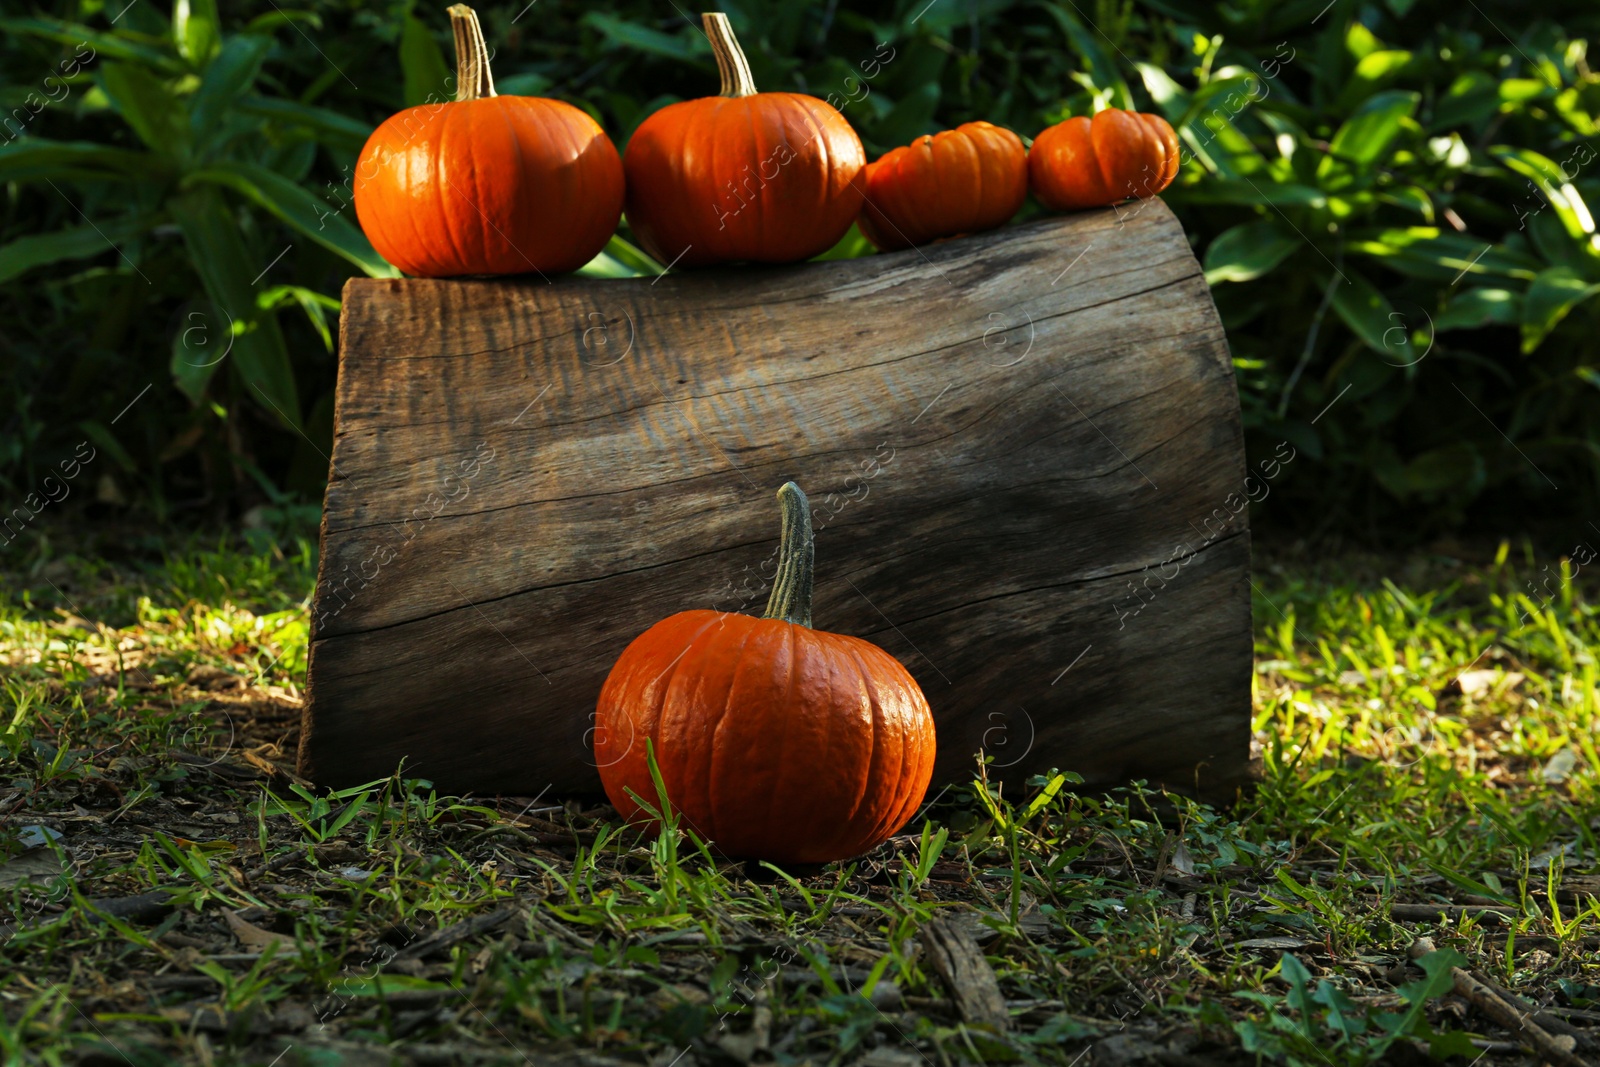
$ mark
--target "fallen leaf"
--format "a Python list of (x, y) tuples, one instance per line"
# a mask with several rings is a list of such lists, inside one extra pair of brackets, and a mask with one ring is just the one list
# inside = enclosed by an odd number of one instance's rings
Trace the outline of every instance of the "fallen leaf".
[(1470, 698), (1476, 698), (1489, 693), (1496, 688), (1496, 683), (1503, 679), (1502, 691), (1508, 691), (1517, 687), (1524, 679), (1524, 674), (1517, 672), (1502, 672), (1495, 669), (1466, 670), (1457, 676), (1451, 687)]
[(1577, 763), (1577, 757), (1571, 748), (1558, 751), (1546, 764), (1542, 770), (1542, 777), (1545, 782), (1557, 783), (1565, 780), (1575, 768)]
[(1233, 943), (1232, 948), (1278, 949), (1284, 950), (1305, 947), (1309, 942), (1291, 937), (1278, 936), (1249, 939)]
[(53, 883), (63, 872), (63, 865), (55, 852), (41, 848), (27, 851), (0, 865), (0, 892), (27, 883), (42, 885)]
[(61, 839), (63, 835), (58, 831), (42, 825), (30, 824), (21, 827), (17, 839), (24, 849), (30, 849), (42, 847), (53, 841)]
[(295, 939), (289, 936), (269, 931), (244, 920), (231, 910), (223, 909), (223, 916), (230, 929), (245, 948), (255, 951), (263, 951), (269, 946), (275, 944), (288, 948), (295, 948)]
[(1576, 855), (1579, 847), (1575, 840), (1564, 844), (1553, 846), (1547, 849), (1530, 859), (1528, 865), (1532, 869), (1541, 869), (1550, 867), (1553, 861), (1559, 858), (1565, 861)]

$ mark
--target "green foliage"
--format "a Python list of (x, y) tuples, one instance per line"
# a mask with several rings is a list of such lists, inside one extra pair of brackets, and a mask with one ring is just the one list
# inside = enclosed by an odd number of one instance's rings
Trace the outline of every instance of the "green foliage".
[(1431, 1054), (1442, 1059), (1455, 1054), (1476, 1058), (1478, 1051), (1465, 1032), (1435, 1033), (1423, 1014), (1428, 1002), (1453, 990), (1451, 968), (1468, 964), (1468, 959), (1451, 948), (1428, 952), (1415, 961), (1426, 976), (1397, 990), (1407, 1003), (1404, 1013), (1380, 1012), (1355, 1004), (1340, 987), (1324, 977), (1314, 984), (1307, 968), (1292, 954), (1283, 954), (1278, 971), (1290, 988), (1281, 1002), (1298, 1018), (1283, 1013), (1276, 998), (1263, 994), (1247, 995), (1268, 1009), (1264, 1019), (1248, 1018), (1233, 1023), (1244, 1052), (1281, 1057), (1292, 1067), (1311, 1067), (1314, 1063), (1350, 1067), (1381, 1062), (1395, 1043), (1409, 1036), (1427, 1041)]
[[(1113, 105), (1161, 112), (1179, 129), (1185, 166), (1166, 198), (1189, 230), (1230, 334), (1251, 448), (1287, 440), (1307, 456), (1265, 507), (1288, 521), (1406, 520), (1419, 533), (1512, 503), (1592, 515), (1600, 494), (1600, 355), (1595, 346), (1600, 245), (1593, 218), (1600, 88), (1586, 55), (1600, 16), (1585, 3), (1459, 5), (1442, 0), (1103, 0), (1093, 5), (1021, 0), (896, 0), (847, 5), (747, 0), (727, 6), (761, 87), (815, 93), (843, 109), (873, 155), (940, 128), (984, 118), (1031, 135), (1063, 117)], [(6, 210), (0, 218), (0, 307), (13, 327), (3, 339), (0, 479), (21, 493), (87, 434), (127, 461), (95, 471), (165, 508), (184, 498), (278, 503), (319, 492), (330, 438), (333, 304), (344, 277), (389, 273), (354, 224), (349, 181), (356, 152), (376, 123), (400, 108), (451, 95), (450, 38), (442, 4), (316, 0), (301, 8), (194, 0), (115, 11), (87, 0), (68, 16), (7, 17), (0, 58)], [(480, 5), (501, 92), (557, 95), (590, 111), (622, 147), (641, 119), (666, 103), (715, 91), (716, 70), (702, 33), (684, 14), (635, 0), (595, 8), (515, 2)], [(660, 269), (626, 243), (627, 230), (586, 272), (625, 277)], [(868, 253), (856, 234), (829, 257)], [(158, 388), (118, 418), (148, 382)]]

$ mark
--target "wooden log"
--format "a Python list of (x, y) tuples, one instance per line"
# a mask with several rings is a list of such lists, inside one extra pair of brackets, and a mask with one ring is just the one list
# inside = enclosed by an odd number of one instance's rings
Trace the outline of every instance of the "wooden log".
[(1049, 768), (1078, 771), (1095, 787), (1140, 778), (1219, 802), (1248, 785), (1251, 651), (1246, 480), (1236, 385), (1223, 331), (1181, 227), (1159, 200), (1129, 208), (1076, 214), (890, 255), (785, 268), (724, 269), (627, 280), (351, 280), (345, 289), (332, 467), (325, 506), (300, 757), (301, 774), (331, 786), (383, 778), (399, 764), (448, 791), (561, 795), (599, 790), (589, 731), (600, 684), (625, 645), (660, 617), (689, 608), (761, 611), (778, 536), (777, 486), (795, 479), (816, 507), (816, 626), (873, 640), (902, 661), (926, 691), (938, 725), (937, 784), (968, 777), (980, 748), (996, 758), (991, 776), (1017, 784)]

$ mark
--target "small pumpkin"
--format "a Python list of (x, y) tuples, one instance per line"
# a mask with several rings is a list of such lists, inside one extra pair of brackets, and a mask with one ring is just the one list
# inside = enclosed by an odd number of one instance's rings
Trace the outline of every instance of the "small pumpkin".
[(934, 723), (925, 697), (906, 669), (886, 652), (863, 639), (812, 629), (813, 544), (809, 505), (804, 493), (791, 481), (781, 488), (782, 534), (772, 594), (762, 617), (710, 610), (683, 611), (656, 623), (632, 642), (614, 665), (600, 693), (595, 720), (595, 757), (609, 801), (631, 822), (651, 821), (634, 796), (654, 807), (659, 802), (646, 757), (652, 750), (669, 800), (685, 825), (731, 856), (792, 863), (821, 863), (857, 856), (884, 841), (912, 817), (927, 791), (935, 756)]
[(1106, 206), (1127, 198), (1152, 198), (1166, 188), (1177, 175), (1179, 164), (1179, 144), (1172, 126), (1159, 115), (1110, 108), (1096, 113), (1092, 118), (1075, 116), (1045, 130), (1034, 141), (1028, 156), (1030, 186), (1036, 198), (1049, 209), (1064, 211)]
[(816, 97), (797, 93), (757, 92), (746, 60), (725, 15), (710, 12), (702, 17), (722, 78), (721, 95), (673, 103), (647, 117), (630, 139), (624, 155), (628, 222), (643, 249), (667, 266), (692, 267), (739, 261), (786, 263), (804, 260), (829, 249), (846, 233), (862, 206), (865, 152), (856, 134), (838, 110)]
[(593, 118), (567, 102), (495, 93), (482, 29), (472, 8), (459, 4), (449, 8), (458, 53), (456, 100), (419, 105), (391, 116), (374, 131), (359, 156), (354, 181), (354, 200), (360, 225), (379, 254), (406, 273), (423, 277), (569, 272), (594, 259), (617, 228), (623, 201), (623, 170), (614, 145)]
[(858, 223), (864, 235), (880, 250), (889, 251), (924, 244), (933, 240), (995, 228), (1009, 221), (1021, 207), (1029, 190), (1027, 152), (1018, 136), (1009, 130), (979, 121), (917, 139), (910, 145), (894, 149), (866, 168), (866, 200)]

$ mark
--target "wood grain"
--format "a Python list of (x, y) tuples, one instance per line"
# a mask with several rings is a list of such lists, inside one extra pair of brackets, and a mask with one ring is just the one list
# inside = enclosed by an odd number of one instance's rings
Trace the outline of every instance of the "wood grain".
[(775, 488), (796, 479), (816, 507), (817, 626), (874, 640), (904, 662), (926, 691), (939, 728), (938, 783), (966, 777), (983, 747), (1005, 781), (1059, 767), (1106, 786), (1138, 777), (1219, 801), (1249, 782), (1250, 622), (1245, 468), (1232, 364), (1206, 285), (1177, 222), (1158, 200), (1131, 209), (1078, 214), (896, 254), (787, 268), (713, 270), (634, 280), (353, 280), (346, 286), (335, 426), (300, 757), (302, 775), (343, 785), (405, 771), (453, 791), (557, 794), (598, 790), (588, 727), (601, 682), (625, 644), (659, 618), (687, 608), (760, 611), (779, 533)]
[(987, 1026), (1000, 1032), (1010, 1028), (1010, 1015), (995, 974), (970, 930), (948, 917), (931, 920), (920, 930), (923, 946), (929, 960), (950, 993), (953, 1006), (963, 1022)]

